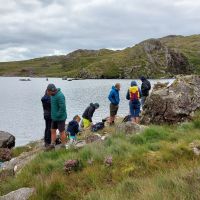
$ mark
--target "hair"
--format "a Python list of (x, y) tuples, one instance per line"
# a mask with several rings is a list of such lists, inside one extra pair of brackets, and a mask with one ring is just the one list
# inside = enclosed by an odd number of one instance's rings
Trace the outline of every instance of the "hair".
[(115, 86), (117, 89), (120, 85), (120, 83), (116, 83)]
[(73, 119), (73, 120), (80, 119), (81, 119), (79, 115), (75, 115)]

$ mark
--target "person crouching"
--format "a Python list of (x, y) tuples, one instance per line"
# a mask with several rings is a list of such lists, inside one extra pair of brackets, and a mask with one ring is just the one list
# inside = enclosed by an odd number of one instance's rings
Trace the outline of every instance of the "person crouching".
[(79, 131), (79, 124), (81, 120), (80, 116), (76, 115), (73, 119), (73, 120), (69, 122), (67, 129), (67, 131), (69, 135), (70, 142), (72, 142), (72, 143), (76, 141), (77, 139), (77, 135)]

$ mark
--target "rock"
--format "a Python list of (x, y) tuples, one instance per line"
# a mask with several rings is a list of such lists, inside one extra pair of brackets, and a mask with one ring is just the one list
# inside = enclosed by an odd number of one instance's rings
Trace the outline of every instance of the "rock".
[(0, 161), (4, 161), (2, 162), (7, 161), (11, 160), (11, 150), (7, 148), (0, 148)]
[(0, 131), (0, 148), (11, 148), (15, 146), (15, 137), (9, 133), (2, 131)]
[(189, 146), (193, 151), (195, 155), (199, 156), (200, 154), (200, 141), (198, 140), (194, 141), (193, 142), (189, 144)]
[(66, 171), (68, 174), (72, 172), (70, 171), (77, 171), (79, 169), (80, 165), (78, 164), (80, 164), (79, 160), (73, 159), (75, 160), (69, 160), (65, 161), (64, 166), (65, 173)]
[(33, 188), (21, 188), (17, 190), (11, 192), (6, 195), (0, 197), (0, 200), (28, 200), (30, 197), (35, 191), (35, 189)]
[(159, 89), (166, 88), (168, 86), (169, 82), (163, 83), (159, 82), (154, 85), (153, 90), (158, 90)]
[(92, 143), (97, 141), (101, 141), (101, 136), (98, 134), (92, 134), (94, 135), (90, 135), (86, 137), (86, 141), (87, 145), (88, 143)]
[(137, 134), (143, 132), (146, 127), (147, 126), (131, 123), (133, 122), (127, 121), (129, 122), (122, 123), (117, 126), (116, 131), (118, 133), (133, 134)]
[(112, 156), (107, 156), (109, 157), (106, 157), (104, 161), (105, 165), (110, 166), (112, 165)]
[(151, 94), (147, 99), (143, 108), (143, 115), (140, 123), (148, 124), (153, 123), (159, 124), (164, 122), (169, 123), (173, 123), (182, 122), (190, 119), (194, 112), (200, 108), (200, 76), (194, 75), (189, 75), (187, 76), (178, 76), (176, 80), (169, 86), (167, 86), (160, 88), (155, 87)]

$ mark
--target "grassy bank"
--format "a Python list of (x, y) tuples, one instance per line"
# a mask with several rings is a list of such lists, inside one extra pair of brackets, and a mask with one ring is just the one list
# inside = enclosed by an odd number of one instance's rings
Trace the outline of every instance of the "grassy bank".
[[(114, 130), (110, 130), (111, 135), (108, 139), (101, 143), (94, 143), (87, 146), (82, 149), (61, 150), (41, 153), (27, 166), (23, 170), (16, 178), (9, 178), (5, 181), (0, 183), (0, 195), (5, 194), (21, 187), (36, 187), (36, 194), (30, 198), (36, 200), (43, 199), (47, 200), (66, 199), (102, 200), (137, 199), (171, 199), (200, 199), (200, 158), (194, 154), (190, 145), (193, 142), (200, 144), (200, 115), (197, 115), (193, 122), (172, 126), (151, 126), (139, 135), (134, 135), (126, 136), (122, 133), (117, 135)], [(68, 159), (79, 159), (81, 162), (80, 170), (67, 175), (64, 171), (64, 161)], [(109, 167), (104, 165), (104, 158), (111, 155), (113, 158), (113, 165)], [(91, 165), (87, 162), (91, 159), (95, 161)]]

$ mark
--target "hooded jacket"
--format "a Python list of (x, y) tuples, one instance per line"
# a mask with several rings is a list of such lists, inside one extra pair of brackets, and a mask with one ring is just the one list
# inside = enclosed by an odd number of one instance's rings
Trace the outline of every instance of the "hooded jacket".
[(141, 96), (141, 91), (139, 87), (137, 85), (136, 81), (132, 81), (131, 83), (131, 87), (129, 88), (127, 92), (126, 99), (131, 101), (130, 93), (130, 89), (134, 88), (134, 90), (136, 86), (137, 88), (139, 93), (138, 96), (139, 98), (135, 100), (131, 103), (137, 104), (141, 104), (140, 103), (139, 99)]
[(145, 78), (143, 77), (141, 78), (142, 82), (141, 88), (142, 96), (146, 97), (149, 96), (149, 91), (151, 90), (151, 86), (150, 82)]
[(58, 87), (57, 92), (54, 96), (51, 96), (51, 117), (53, 121), (62, 121), (66, 120), (67, 116), (66, 108), (65, 97), (59, 88)]
[(42, 97), (41, 102), (42, 100), (42, 102), (44, 114), (44, 118), (47, 119), (51, 119), (51, 97), (46, 94)]
[(117, 105), (118, 105), (120, 101), (119, 94), (119, 90), (116, 90), (118, 89), (114, 86), (113, 86), (108, 97), (108, 98), (112, 104)]
[(70, 121), (67, 128), (67, 132), (71, 133), (70, 134), (70, 136), (76, 136), (79, 131), (79, 125), (77, 121), (75, 120), (71, 120), (73, 121)]
[(82, 117), (90, 121), (91, 122), (92, 122), (92, 118), (94, 113), (96, 109), (94, 104), (92, 102), (86, 109), (83, 114)]

